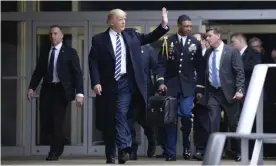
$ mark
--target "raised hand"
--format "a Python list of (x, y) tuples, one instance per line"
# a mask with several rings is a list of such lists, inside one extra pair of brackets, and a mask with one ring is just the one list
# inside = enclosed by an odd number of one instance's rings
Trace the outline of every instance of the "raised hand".
[(167, 26), (168, 22), (168, 12), (166, 8), (164, 6), (162, 9), (162, 23), (161, 23), (163, 27), (166, 26)]

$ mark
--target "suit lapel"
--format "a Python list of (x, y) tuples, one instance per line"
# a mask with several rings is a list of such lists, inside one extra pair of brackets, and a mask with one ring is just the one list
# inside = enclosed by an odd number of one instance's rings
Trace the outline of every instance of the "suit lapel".
[(121, 33), (125, 42), (126, 46), (126, 51), (130, 54), (128, 55), (132, 56), (131, 45), (131, 37), (128, 35), (129, 34), (124, 31), (121, 32), (123, 33)]
[(187, 36), (184, 46), (186, 48), (190, 47), (189, 46), (191, 41), (190, 36)]
[(246, 60), (245, 59), (248, 53), (248, 47), (247, 47), (241, 56), (242, 56), (242, 60)]
[(209, 59), (214, 49), (212, 47), (210, 50), (206, 50), (210, 52), (206, 53), (206, 63), (207, 69), (207, 73), (209, 73)]
[(109, 33), (109, 29), (111, 28), (109, 28), (105, 31), (104, 35), (105, 33), (104, 38), (104, 40), (108, 50), (112, 59), (115, 60), (115, 56), (114, 51), (111, 40)]
[[(178, 49), (182, 52), (183, 52), (184, 48), (184, 47), (180, 40), (179, 39), (177, 34), (175, 34), (175, 39), (174, 43)], [(168, 45), (171, 45), (171, 43), (168, 43)]]
[(63, 43), (60, 49), (57, 61), (57, 71), (59, 71), (61, 62), (62, 62), (63, 57), (65, 49), (65, 45)]
[(222, 67), (225, 57), (227, 53), (227, 49), (225, 43), (223, 48), (221, 57), (220, 62), (220, 69)]

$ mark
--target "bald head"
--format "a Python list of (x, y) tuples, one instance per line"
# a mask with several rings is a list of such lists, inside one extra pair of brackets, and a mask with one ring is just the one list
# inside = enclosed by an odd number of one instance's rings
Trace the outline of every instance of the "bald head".
[(116, 32), (118, 32), (118, 33), (124, 30), (125, 28), (126, 14), (123, 10), (119, 9), (114, 9), (112, 10), (108, 13), (108, 15), (107, 22), (112, 29)]

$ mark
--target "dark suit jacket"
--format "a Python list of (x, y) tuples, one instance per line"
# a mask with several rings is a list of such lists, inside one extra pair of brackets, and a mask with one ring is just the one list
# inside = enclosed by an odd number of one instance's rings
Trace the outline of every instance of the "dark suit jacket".
[[(235, 93), (241, 89), (244, 94), (244, 84), (245, 80), (243, 64), (240, 53), (237, 49), (231, 47), (225, 44), (224, 45), (224, 46), (221, 57), (220, 64), (220, 68), (219, 72), (220, 80), (224, 96), (229, 103), (232, 103)], [(209, 79), (209, 58), (213, 50), (213, 48), (209, 48), (206, 52), (205, 56), (206, 60), (205, 83), (206, 86), (203, 101), (204, 104), (207, 104), (208, 98), (208, 91), (211, 85), (210, 86)]]
[[(116, 83), (116, 80), (114, 79), (115, 65), (115, 57), (111, 41), (109, 34), (109, 28), (104, 32), (93, 36), (92, 41), (92, 47), (89, 54), (89, 66), (91, 82), (91, 86), (93, 89), (96, 84), (101, 84), (102, 88), (102, 96), (96, 95), (96, 110), (97, 115), (96, 115), (98, 122), (96, 122), (96, 127), (101, 130), (114, 124), (110, 124), (107, 122), (113, 122), (116, 105), (115, 106), (116, 94), (114, 91)], [(127, 54), (127, 70), (128, 76), (134, 83), (138, 90), (138, 93), (142, 95), (142, 104), (145, 108), (147, 101), (147, 91), (146, 78), (144, 72), (145, 68), (142, 63), (141, 52), (141, 46), (155, 41), (162, 37), (165, 33), (169, 31), (170, 28), (164, 29), (160, 24), (154, 31), (148, 34), (143, 34), (136, 31), (132, 28), (126, 29), (121, 33), (123, 37), (126, 44)]]
[(252, 73), (253, 73), (253, 68), (254, 70), (255, 65), (263, 63), (262, 62), (262, 57), (261, 53), (260, 53), (248, 46), (245, 50), (243, 54), (242, 53), (242, 58), (244, 66), (245, 78), (245, 92), (247, 91), (250, 81)]
[[(204, 59), (202, 55), (202, 51), (200, 43), (195, 37), (191, 36), (187, 36), (186, 42), (183, 47), (183, 45), (179, 40), (177, 34), (174, 34), (167, 39), (168, 47), (168, 58), (165, 50), (161, 50), (158, 56), (158, 62), (157, 73), (159, 78), (158, 83), (159, 85), (164, 84), (167, 86), (167, 95), (172, 96), (176, 96), (180, 93), (182, 93), (184, 97), (194, 96), (196, 87), (203, 87), (204, 81)], [(201, 88), (197, 88), (197, 91), (200, 91)], [(197, 74), (197, 78), (195, 74), (195, 70)]]
[[(77, 53), (75, 49), (65, 45), (66, 44), (62, 44), (57, 61), (57, 69), (58, 77), (65, 91), (65, 94), (68, 101), (71, 101), (75, 99), (75, 97), (76, 93), (80, 93), (84, 94), (83, 85), (82, 71), (81, 71), (79, 59)], [(43, 77), (42, 87), (43, 89), (43, 85), (47, 83), (47, 74), (49, 59), (50, 53), (49, 55), (50, 47), (49, 49), (44, 51), (39, 57), (39, 58), (38, 62), (34, 71), (29, 85), (29, 89), (31, 89), (35, 90)]]
[(147, 82), (147, 90), (148, 96), (152, 96), (154, 92), (154, 86), (152, 78), (156, 73), (157, 59), (157, 55), (154, 49), (148, 44), (143, 46), (142, 45), (141, 51), (142, 57), (142, 61), (144, 65), (145, 69), (145, 75)]

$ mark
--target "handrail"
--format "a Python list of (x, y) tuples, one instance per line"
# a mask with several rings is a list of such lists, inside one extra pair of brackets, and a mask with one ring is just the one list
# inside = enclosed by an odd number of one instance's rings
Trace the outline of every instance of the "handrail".
[(225, 142), (227, 137), (238, 138), (249, 140), (252, 139), (250, 140), (254, 139), (263, 141), (264, 140), (272, 140), (276, 139), (276, 134), (260, 134), (254, 133), (248, 134), (230, 133), (231, 132), (225, 133), (224, 133), (219, 132), (211, 134), (211, 135), (208, 141), (208, 145), (207, 146), (206, 151), (202, 165), (218, 165), (220, 164), (221, 156), (223, 151), (224, 145)]
[(268, 68), (268, 66), (266, 65), (260, 64), (262, 65), (256, 65), (253, 71), (250, 82), (249, 86), (244, 103), (238, 125), (237, 130), (238, 133), (247, 133), (245, 134), (251, 133), (252, 128), (258, 108), (259, 103), (262, 96), (262, 92)]
[[(267, 73), (268, 67), (276, 67), (276, 64), (260, 64), (255, 66), (251, 78), (249, 86), (242, 111), (239, 121), (236, 134), (223, 133), (223, 134), (216, 133), (217, 136), (210, 136), (204, 158), (203, 165), (215, 165), (219, 164), (225, 142), (226, 137), (237, 137), (242, 138), (241, 145), (242, 164), (248, 164), (249, 159), (248, 158), (248, 140), (255, 136), (256, 140), (251, 160), (251, 164), (258, 164), (258, 165), (263, 163), (263, 141), (269, 134), (263, 134), (263, 89), (265, 80)], [(254, 123), (255, 115), (256, 117), (256, 132), (261, 135), (258, 138), (256, 134), (251, 134), (252, 127)], [(268, 140), (272, 143), (276, 140)], [(216, 157), (212, 156), (215, 152)]]

